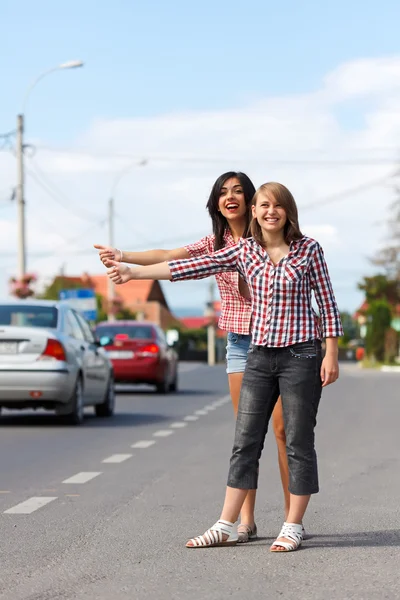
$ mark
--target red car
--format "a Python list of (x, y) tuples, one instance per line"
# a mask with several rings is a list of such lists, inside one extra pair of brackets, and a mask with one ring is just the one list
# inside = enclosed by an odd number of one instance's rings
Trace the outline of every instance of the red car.
[(177, 391), (178, 383), (178, 355), (168, 344), (163, 330), (157, 325), (152, 323), (126, 320), (128, 321), (102, 322), (96, 326), (96, 337), (105, 349), (113, 365), (114, 373), (114, 379), (115, 383), (146, 384), (155, 385), (158, 393), (166, 393), (170, 391)]

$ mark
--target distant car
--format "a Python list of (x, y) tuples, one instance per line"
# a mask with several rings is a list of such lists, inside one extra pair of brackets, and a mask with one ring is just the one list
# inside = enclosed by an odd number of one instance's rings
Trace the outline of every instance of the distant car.
[(146, 384), (155, 385), (157, 392), (165, 394), (169, 391), (177, 391), (178, 383), (178, 355), (168, 344), (164, 332), (158, 325), (146, 322), (124, 320), (126, 321), (104, 322), (98, 324), (95, 331), (96, 337), (105, 348), (113, 364), (115, 382), (135, 384)]
[(4, 407), (10, 409), (42, 408), (55, 411), (57, 415), (62, 415), (69, 423), (77, 425), (83, 421), (84, 407), (88, 405), (94, 405), (97, 417), (110, 417), (114, 411), (114, 388), (112, 364), (104, 350), (96, 340), (86, 320), (65, 302), (33, 300), (0, 302), (0, 409)]

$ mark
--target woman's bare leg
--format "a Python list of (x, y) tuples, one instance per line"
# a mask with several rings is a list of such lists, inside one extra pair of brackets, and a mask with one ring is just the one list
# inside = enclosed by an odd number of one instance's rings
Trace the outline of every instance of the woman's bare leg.
[(278, 452), (278, 460), (284, 496), (284, 501), (285, 521), (289, 520), (288, 519), (290, 504), (289, 481), (289, 472), (286, 448), (286, 437), (284, 425), (282, 404), (281, 397), (279, 397), (272, 414), (273, 428), (276, 440)]
[[(254, 518), (256, 495), (256, 490), (249, 490), (245, 495), (245, 499), (241, 508), (241, 523), (254, 527)], [(235, 418), (237, 415), (241, 388), (244, 372), (238, 373), (229, 373), (228, 378), (230, 392)], [(229, 491), (234, 489), (229, 487), (227, 489), (226, 503), (231, 496), (234, 498), (235, 494), (229, 495)], [(221, 518), (228, 520), (232, 520), (222, 516)], [(240, 490), (235, 489), (235, 493)], [(246, 492), (243, 490), (239, 491)]]

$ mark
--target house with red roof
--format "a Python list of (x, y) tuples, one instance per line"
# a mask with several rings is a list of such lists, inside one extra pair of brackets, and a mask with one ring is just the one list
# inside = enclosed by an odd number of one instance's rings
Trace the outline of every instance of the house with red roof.
[[(159, 281), (147, 280), (136, 281), (131, 281), (121, 286), (115, 286), (115, 297), (117, 301), (119, 300), (122, 306), (137, 314), (138, 318), (142, 320), (157, 323), (165, 330), (180, 326), (180, 321), (174, 316), (169, 307)], [(81, 276), (70, 277), (61, 275), (56, 277), (53, 282), (62, 281), (79, 285), (87, 289), (92, 289), (106, 300), (108, 296), (108, 279), (107, 275), (91, 275), (85, 273)]]

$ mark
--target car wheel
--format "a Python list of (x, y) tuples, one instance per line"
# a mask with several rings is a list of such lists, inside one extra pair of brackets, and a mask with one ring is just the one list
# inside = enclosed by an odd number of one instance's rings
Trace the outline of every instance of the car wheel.
[(81, 377), (78, 377), (74, 390), (71, 401), (71, 406), (72, 410), (65, 415), (65, 419), (68, 424), (73, 425), (79, 425), (83, 422), (84, 418), (84, 412), (83, 389), (82, 381)]
[(102, 418), (110, 417), (114, 414), (115, 403), (114, 380), (112, 374), (109, 379), (108, 385), (105, 393), (104, 400), (101, 404), (95, 405), (95, 410), (96, 416)]
[(178, 373), (176, 369), (175, 374), (175, 376), (173, 381), (171, 382), (170, 387), (170, 391), (175, 392), (179, 391), (178, 390)]
[(158, 394), (166, 394), (169, 390), (169, 385), (167, 379), (164, 379), (163, 381), (156, 384), (156, 390)]

